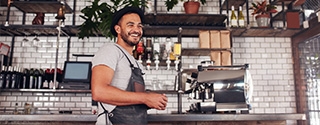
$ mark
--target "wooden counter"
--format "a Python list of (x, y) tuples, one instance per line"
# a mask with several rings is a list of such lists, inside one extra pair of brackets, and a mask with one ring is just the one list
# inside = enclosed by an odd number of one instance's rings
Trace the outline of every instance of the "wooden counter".
[[(182, 124), (180, 125), (204, 124), (214, 123), (218, 125), (221, 124), (227, 125), (228, 124), (240, 124), (255, 125), (259, 124), (268, 125), (286, 125), (286, 120), (306, 120), (306, 114), (148, 114), (148, 120), (150, 125), (171, 124), (176, 124), (174, 125)], [(96, 119), (96, 115), (76, 115), (72, 114), (68, 115), (66, 114), (62, 115), (58, 114), (46, 115), (18, 115), (6, 114), (4, 115), (0, 115), (0, 124), (43, 124), (41, 125), (49, 124), (53, 125), (54, 124), (61, 125), (59, 124), (69, 125), (74, 124), (79, 125), (86, 124), (86, 125), (90, 124), (94, 124)]]

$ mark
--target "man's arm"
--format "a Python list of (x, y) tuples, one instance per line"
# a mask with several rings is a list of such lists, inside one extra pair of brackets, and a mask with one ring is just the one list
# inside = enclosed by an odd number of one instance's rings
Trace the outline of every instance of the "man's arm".
[(141, 104), (145, 104), (151, 108), (154, 108), (160, 110), (164, 110), (167, 104), (167, 97), (163, 94), (140, 92), (131, 92), (122, 90), (115, 87), (111, 86), (111, 82), (114, 75), (114, 73), (113, 69), (112, 69), (107, 66), (103, 65), (98, 65), (93, 67), (92, 71), (91, 86), (92, 99), (96, 101), (110, 104), (115, 105), (126, 105)]

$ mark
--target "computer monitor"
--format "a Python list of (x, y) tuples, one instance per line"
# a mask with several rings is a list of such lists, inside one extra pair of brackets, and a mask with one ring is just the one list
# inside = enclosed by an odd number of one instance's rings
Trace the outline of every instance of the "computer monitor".
[(76, 83), (74, 82), (81, 83), (90, 83), (91, 79), (91, 66), (92, 66), (91, 62), (81, 61), (65, 61), (64, 66), (64, 73), (63, 82), (66, 83)]

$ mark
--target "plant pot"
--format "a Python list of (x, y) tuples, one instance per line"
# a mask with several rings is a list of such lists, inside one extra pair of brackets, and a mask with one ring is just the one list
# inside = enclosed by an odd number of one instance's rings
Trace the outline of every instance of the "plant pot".
[(200, 3), (198, 2), (192, 1), (188, 1), (190, 2), (184, 2), (183, 7), (184, 5), (185, 13), (188, 14), (198, 14), (199, 6), (200, 8)]
[(255, 17), (257, 22), (258, 27), (269, 27), (270, 17), (268, 14), (261, 14), (263, 15), (258, 15)]
[(35, 25), (43, 25), (44, 24), (44, 20), (45, 14), (43, 13), (36, 13), (36, 17), (33, 19), (32, 24)]

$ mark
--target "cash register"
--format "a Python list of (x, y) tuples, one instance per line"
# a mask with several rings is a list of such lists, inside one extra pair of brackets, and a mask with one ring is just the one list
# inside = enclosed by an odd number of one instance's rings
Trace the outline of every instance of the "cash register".
[(91, 69), (92, 65), (91, 62), (87, 61), (65, 61), (64, 64), (64, 70), (62, 83), (59, 84), (59, 89), (63, 89), (84, 90), (90, 89), (91, 73)]

